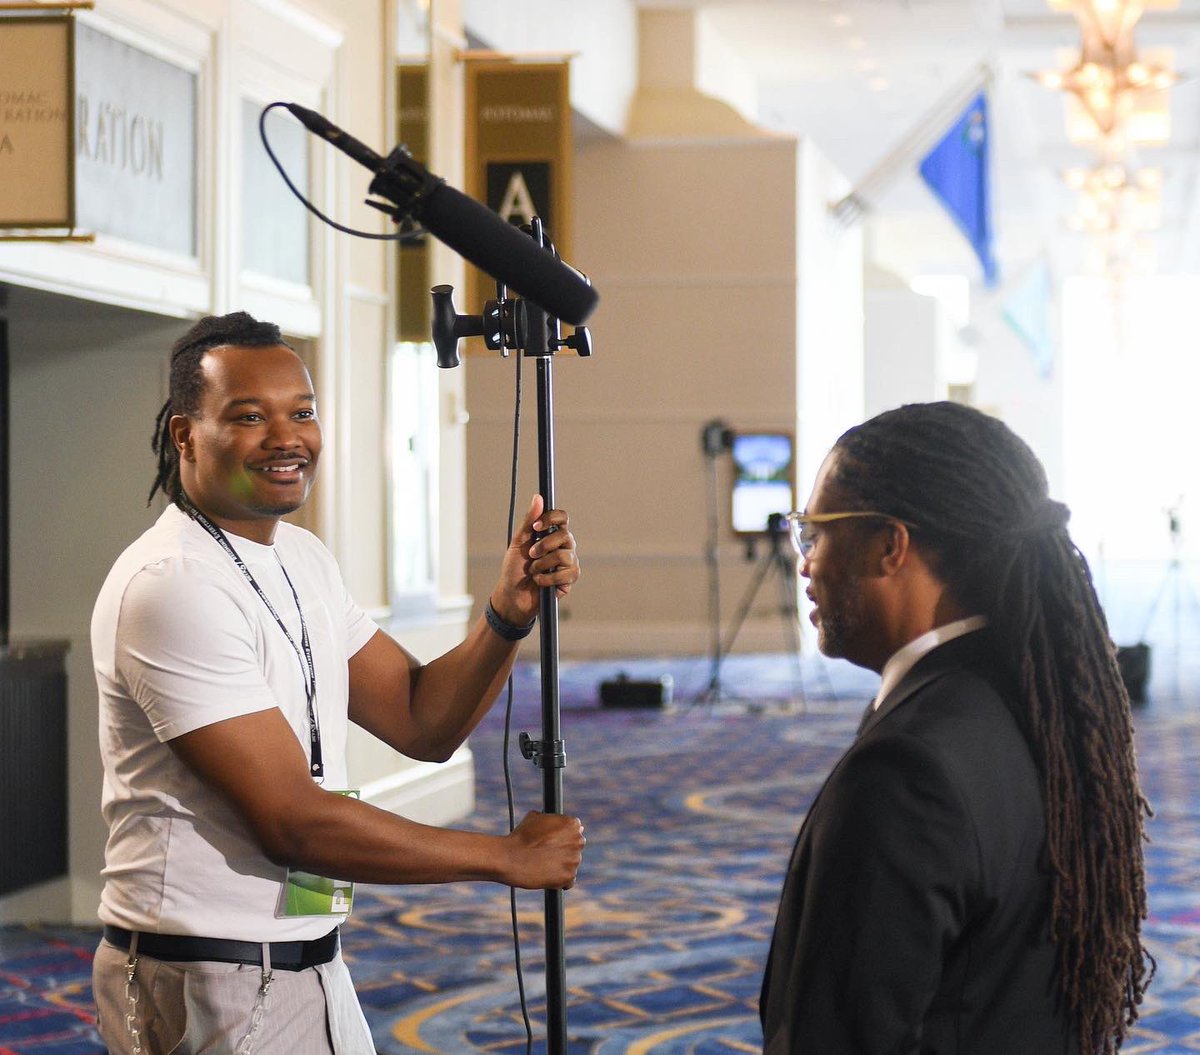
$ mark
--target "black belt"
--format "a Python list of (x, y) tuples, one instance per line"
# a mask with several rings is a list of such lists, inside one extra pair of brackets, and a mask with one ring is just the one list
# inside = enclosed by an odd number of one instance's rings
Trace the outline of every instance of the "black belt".
[[(262, 943), (235, 940), (138, 932), (137, 953), (161, 960), (187, 962), (208, 961), (262, 966)], [(328, 934), (312, 941), (269, 942), (271, 968), (289, 971), (297, 971), (330, 962), (336, 956), (339, 946), (339, 930), (335, 928)], [(130, 931), (112, 925), (104, 925), (104, 939), (118, 948), (129, 950), (133, 935)]]

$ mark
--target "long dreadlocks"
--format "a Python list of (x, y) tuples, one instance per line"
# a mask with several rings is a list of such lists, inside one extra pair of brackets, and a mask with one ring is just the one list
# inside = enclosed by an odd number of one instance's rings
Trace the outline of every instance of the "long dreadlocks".
[(1129, 702), (1087, 563), (1066, 532), (1068, 508), (1050, 499), (1044, 468), (1026, 444), (998, 420), (956, 403), (901, 406), (850, 430), (837, 441), (833, 477), (858, 508), (882, 511), (916, 526), (911, 535), (961, 604), (988, 617), (1009, 667), (1021, 725), (1039, 769), (1045, 806), (1048, 860), (1054, 876), (1050, 931), (1056, 947), (1061, 992), (1079, 1030), (1081, 1055), (1107, 1055), (1119, 1049), (1153, 973), (1153, 961), (1141, 943), (1140, 925), (1147, 911), (1143, 862), (1144, 820), (1150, 811), (1138, 785)]
[(205, 353), (215, 348), (230, 345), (244, 347), (291, 346), (283, 339), (278, 325), (257, 320), (244, 311), (225, 315), (204, 317), (175, 342), (171, 351), (169, 397), (157, 415), (150, 449), (157, 455), (157, 471), (147, 505), (160, 490), (175, 504), (180, 504), (182, 489), (179, 473), (179, 455), (170, 433), (170, 419), (175, 415), (193, 415), (198, 411), (204, 384), (201, 365)]

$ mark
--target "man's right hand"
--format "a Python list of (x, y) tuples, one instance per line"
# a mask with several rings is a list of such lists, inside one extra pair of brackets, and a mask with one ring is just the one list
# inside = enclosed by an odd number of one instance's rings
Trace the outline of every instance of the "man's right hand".
[[(266, 857), (275, 864), (366, 883), (422, 884), (481, 880), (532, 889), (567, 889), (574, 884), (584, 848), (583, 825), (576, 817), (531, 812), (513, 832), (505, 835), (436, 828), (409, 820), (360, 800), (323, 790), (309, 775), (307, 758), (291, 726), (276, 707), (198, 728), (169, 741), (183, 763), (229, 802), (244, 819)], [(264, 771), (272, 774), (271, 781), (262, 781)]]
[(507, 880), (508, 885), (525, 889), (569, 889), (574, 885), (586, 842), (583, 823), (576, 817), (530, 811), (508, 837), (510, 861)]

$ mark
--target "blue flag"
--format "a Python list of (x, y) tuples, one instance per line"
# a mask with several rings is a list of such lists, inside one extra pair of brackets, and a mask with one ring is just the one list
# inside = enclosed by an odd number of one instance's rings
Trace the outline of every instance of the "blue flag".
[(986, 96), (981, 90), (954, 125), (921, 162), (919, 171), (925, 182), (942, 203), (970, 243), (980, 261), (987, 286), (993, 287), (998, 279), (994, 256), (989, 175), (989, 137)]

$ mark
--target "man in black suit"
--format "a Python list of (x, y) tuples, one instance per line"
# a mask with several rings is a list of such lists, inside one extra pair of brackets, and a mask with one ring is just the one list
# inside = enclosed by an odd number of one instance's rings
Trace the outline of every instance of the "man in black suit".
[(1128, 701), (1085, 561), (1066, 534), (1067, 508), (1049, 498), (1044, 470), (1027, 446), (999, 421), (955, 403), (906, 406), (877, 417), (843, 434), (822, 466), (805, 512), (789, 517), (822, 651), (882, 673), (881, 686), (855, 741), (831, 773), (804, 820), (786, 875), (761, 1000), (766, 1055), (1095, 1055), (1117, 1051), (1152, 973), (1138, 933), (1146, 908), (1141, 842), (1146, 805), (1137, 784)]

